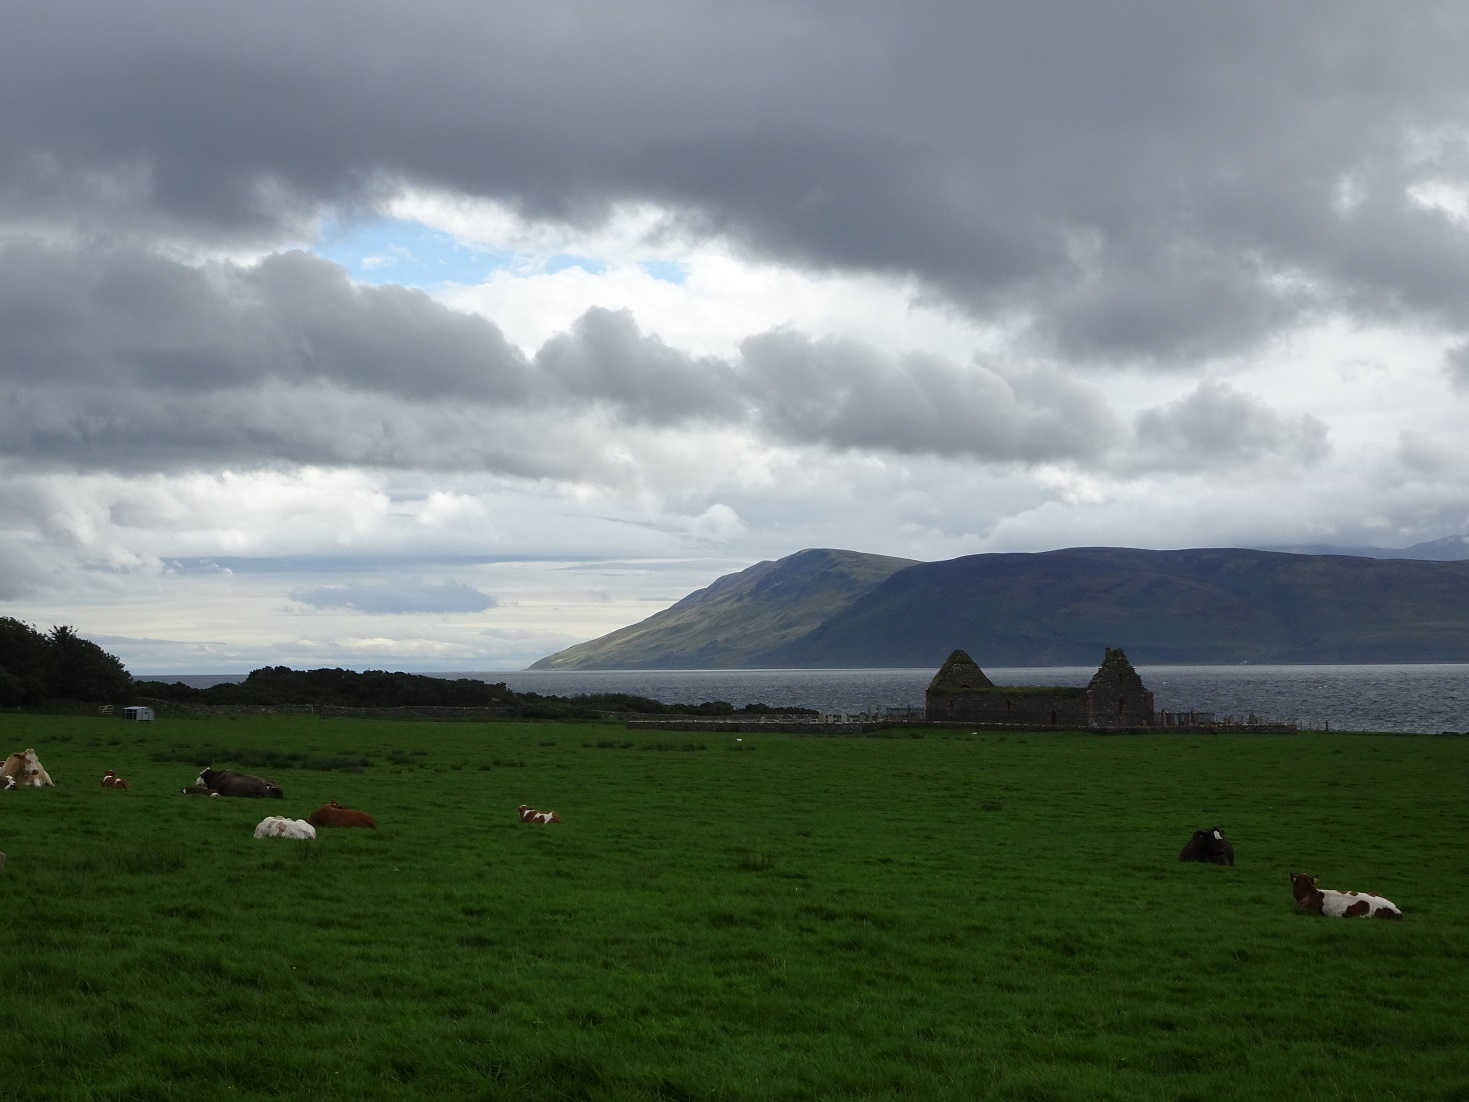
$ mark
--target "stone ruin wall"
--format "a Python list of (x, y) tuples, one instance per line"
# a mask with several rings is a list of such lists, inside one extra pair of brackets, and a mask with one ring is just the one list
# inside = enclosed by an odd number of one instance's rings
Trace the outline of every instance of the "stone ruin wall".
[(1107, 648), (1102, 663), (1085, 689), (1058, 687), (1052, 692), (993, 685), (968, 655), (956, 650), (944, 667), (946, 671), (957, 658), (965, 671), (964, 685), (956, 690), (936, 685), (946, 675), (942, 669), (926, 695), (926, 719), (938, 721), (960, 721), (981, 724), (1006, 724), (1114, 729), (1148, 727), (1155, 725), (1154, 699), (1121, 649)]
[(1002, 685), (992, 690), (932, 697), (927, 705), (926, 717), (931, 720), (955, 720), (969, 722), (1045, 726), (1085, 727), (1091, 725), (1087, 696), (1074, 690), (1061, 690), (1053, 694), (1028, 691), (1021, 693), (1007, 693)]

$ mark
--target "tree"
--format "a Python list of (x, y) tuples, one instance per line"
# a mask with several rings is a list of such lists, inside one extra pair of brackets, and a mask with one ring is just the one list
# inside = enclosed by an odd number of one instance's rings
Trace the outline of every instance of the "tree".
[(51, 695), (62, 698), (119, 704), (125, 701), (131, 689), (132, 680), (121, 661), (94, 643), (78, 636), (71, 626), (54, 626), (49, 639), (53, 655), (55, 673), (51, 686)]
[(29, 625), (10, 617), (0, 617), (0, 705), (7, 706), (39, 704), (48, 694), (53, 674), (53, 654), (48, 639)]

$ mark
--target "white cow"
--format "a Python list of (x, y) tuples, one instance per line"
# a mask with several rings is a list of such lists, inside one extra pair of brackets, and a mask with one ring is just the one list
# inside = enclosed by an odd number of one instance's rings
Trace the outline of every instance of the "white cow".
[(254, 829), (254, 837), (258, 839), (276, 837), (303, 840), (315, 840), (317, 831), (308, 821), (300, 819), (291, 819), (280, 816), (267, 816)]

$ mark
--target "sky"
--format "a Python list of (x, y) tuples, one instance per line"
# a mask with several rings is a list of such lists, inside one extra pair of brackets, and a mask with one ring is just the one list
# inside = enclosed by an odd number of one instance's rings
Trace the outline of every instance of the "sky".
[(1163, 548), (1331, 543), (1400, 547), (1469, 530), (1469, 8), (1445, 2), (1177, 4), (1177, 0), (598, 2), (111, 3), (61, 0), (0, 13), (0, 362), (0, 612), (44, 629), (67, 623), (141, 674), (242, 672), (265, 665), (435, 671), (506, 671), (651, 615), (720, 576), (813, 546), (924, 559), (1097, 545)]

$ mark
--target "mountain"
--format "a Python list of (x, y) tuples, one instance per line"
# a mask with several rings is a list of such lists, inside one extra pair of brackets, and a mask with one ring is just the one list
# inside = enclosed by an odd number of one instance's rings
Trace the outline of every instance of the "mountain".
[(1159, 551), (1119, 548), (1073, 548), (1036, 554), (983, 554), (929, 564), (839, 551), (806, 551), (723, 578), (646, 621), (543, 659), (531, 668), (708, 668), (937, 667), (955, 647), (968, 651), (982, 666), (1095, 665), (1107, 646), (1121, 646), (1136, 664), (1469, 662), (1469, 561), (1436, 561), (1300, 554), (1226, 548)]
[(762, 653), (810, 633), (836, 610), (849, 606), (893, 573), (915, 565), (915, 560), (828, 549), (807, 549), (775, 562), (764, 561), (735, 574), (727, 575), (643, 621), (538, 660), (530, 669), (661, 668), (757, 668)]
[(1373, 546), (1345, 546), (1321, 544), (1280, 546), (1266, 549), (1287, 553), (1345, 555), (1361, 557), (1442, 561), (1456, 561), (1469, 560), (1469, 534), (1459, 534), (1396, 549)]

